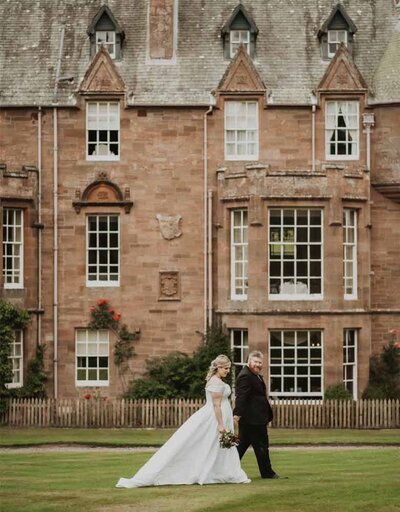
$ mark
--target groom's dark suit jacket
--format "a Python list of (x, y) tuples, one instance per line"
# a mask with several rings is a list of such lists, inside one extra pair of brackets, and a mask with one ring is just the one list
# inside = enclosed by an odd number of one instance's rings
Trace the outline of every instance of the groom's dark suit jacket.
[(250, 425), (265, 425), (272, 421), (273, 417), (272, 409), (266, 395), (266, 386), (261, 376), (256, 375), (251, 372), (246, 364), (239, 374), (236, 381), (236, 400), (233, 414), (241, 417), (241, 423), (246, 423)]

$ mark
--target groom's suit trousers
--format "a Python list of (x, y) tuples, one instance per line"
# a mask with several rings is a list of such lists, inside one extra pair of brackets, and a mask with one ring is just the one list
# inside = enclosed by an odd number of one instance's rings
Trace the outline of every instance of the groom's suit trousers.
[(239, 435), (240, 441), (237, 449), (241, 460), (250, 445), (252, 445), (255, 453), (261, 477), (266, 478), (273, 476), (275, 473), (272, 468), (269, 453), (269, 443), (267, 429), (266, 425), (250, 425), (239, 421)]

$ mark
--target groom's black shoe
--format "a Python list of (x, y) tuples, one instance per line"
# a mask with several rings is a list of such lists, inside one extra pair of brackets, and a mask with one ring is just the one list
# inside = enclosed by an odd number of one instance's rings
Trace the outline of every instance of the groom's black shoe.
[(261, 477), (264, 479), (288, 479), (288, 477), (277, 475), (279, 474), (274, 473), (273, 475), (269, 475)]

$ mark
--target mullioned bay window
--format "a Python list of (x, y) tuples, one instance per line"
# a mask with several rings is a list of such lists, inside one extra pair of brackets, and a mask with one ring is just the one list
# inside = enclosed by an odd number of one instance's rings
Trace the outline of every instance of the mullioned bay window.
[(322, 300), (323, 288), (323, 272), (322, 263), (323, 241), (323, 213), (321, 209), (308, 209), (274, 208), (269, 211), (269, 300)]

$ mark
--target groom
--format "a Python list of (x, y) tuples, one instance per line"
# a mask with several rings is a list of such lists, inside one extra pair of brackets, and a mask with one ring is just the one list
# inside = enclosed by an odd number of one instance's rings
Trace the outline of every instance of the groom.
[(273, 413), (269, 402), (266, 395), (266, 386), (260, 374), (263, 366), (263, 354), (258, 351), (254, 351), (249, 354), (248, 361), (239, 374), (236, 381), (236, 394), (235, 407), (233, 412), (235, 421), (239, 421), (239, 435), (240, 441), (237, 448), (241, 459), (250, 445), (252, 445), (255, 453), (261, 477), (267, 479), (274, 479), (283, 478), (276, 474), (272, 468), (269, 455), (269, 446), (267, 429), (267, 425), (273, 418)]

